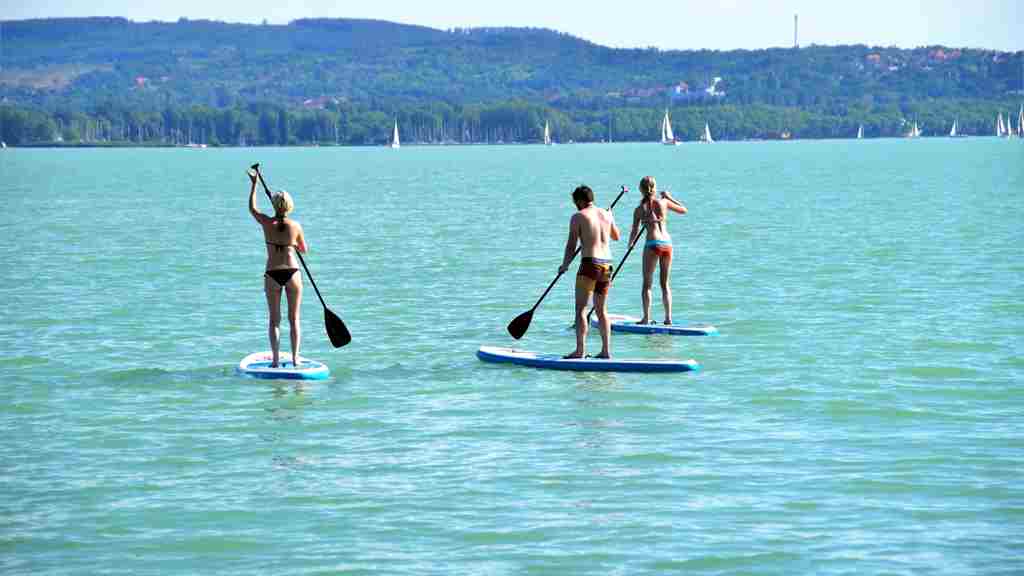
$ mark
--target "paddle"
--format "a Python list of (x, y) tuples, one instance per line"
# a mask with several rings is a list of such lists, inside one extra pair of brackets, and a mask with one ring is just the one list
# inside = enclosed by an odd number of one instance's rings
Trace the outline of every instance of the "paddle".
[[(564, 272), (560, 271), (549, 285), (542, 295), (531, 309), (519, 315), (508, 324), (507, 329), (511, 336), (518, 340), (526, 333), (532, 320), (533, 314), (547, 295), (557, 282)], [(620, 192), (608, 209), (612, 210), (621, 197), (629, 190), (623, 185)], [(570, 263), (581, 250), (582, 246), (578, 246), (570, 259)]]
[[(324, 309), (325, 327), (331, 343), (336, 348), (344, 346), (351, 341), (351, 336), (343, 321), (328, 308), (300, 252), (296, 248), (295, 252), (299, 259)], [(251, 166), (256, 173), (268, 198), (272, 201), (272, 197), (269, 189), (259, 169), (259, 162)]]

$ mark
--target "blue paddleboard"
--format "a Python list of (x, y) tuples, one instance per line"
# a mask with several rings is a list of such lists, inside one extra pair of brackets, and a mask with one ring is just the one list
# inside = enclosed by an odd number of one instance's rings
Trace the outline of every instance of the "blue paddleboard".
[(270, 351), (252, 353), (241, 360), (237, 368), (237, 372), (243, 375), (256, 378), (271, 379), (318, 380), (329, 378), (329, 368), (323, 363), (300, 356), (298, 367), (293, 363), (291, 354), (287, 352), (280, 352), (279, 357), (279, 366), (271, 369), (272, 355)]
[(556, 354), (544, 354), (503, 347), (481, 346), (477, 353), (478, 358), (486, 362), (506, 363), (537, 368), (563, 370), (586, 371), (647, 372), (685, 372), (699, 370), (700, 366), (695, 360), (657, 359), (622, 359), (618, 358), (606, 359), (589, 358), (581, 359), (565, 359)]
[[(705, 336), (718, 334), (718, 330), (713, 325), (680, 325), (674, 324), (670, 325), (658, 324), (638, 324), (640, 318), (625, 315), (613, 314), (608, 314), (612, 331), (626, 333), (649, 334), (661, 334), (687, 336)], [(599, 322), (595, 314), (591, 320), (592, 326), (599, 327)]]

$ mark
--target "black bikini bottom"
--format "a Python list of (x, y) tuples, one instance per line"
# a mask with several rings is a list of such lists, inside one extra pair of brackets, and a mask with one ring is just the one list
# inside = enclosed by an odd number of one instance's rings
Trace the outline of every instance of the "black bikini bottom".
[(293, 275), (299, 269), (295, 268), (288, 268), (284, 269), (265, 270), (265, 275), (271, 278), (281, 286), (284, 287)]

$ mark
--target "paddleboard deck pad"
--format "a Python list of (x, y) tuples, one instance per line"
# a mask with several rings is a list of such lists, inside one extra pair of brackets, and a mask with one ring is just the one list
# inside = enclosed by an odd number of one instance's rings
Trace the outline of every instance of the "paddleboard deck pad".
[(329, 368), (323, 363), (300, 356), (298, 367), (293, 363), (291, 354), (287, 352), (280, 352), (278, 367), (272, 368), (272, 352), (266, 351), (253, 353), (242, 359), (237, 368), (238, 373), (250, 377), (268, 379), (319, 380), (327, 379), (329, 375)]
[(584, 371), (633, 372), (686, 372), (699, 370), (700, 366), (695, 360), (659, 359), (622, 359), (614, 357), (610, 359), (587, 358), (581, 359), (565, 359), (556, 354), (544, 354), (509, 348), (488, 346), (481, 346), (477, 353), (478, 358), (486, 362), (505, 363), (544, 369)]
[[(713, 325), (692, 325), (638, 324), (640, 318), (631, 316), (615, 314), (608, 314), (612, 331), (626, 333), (649, 334), (661, 334), (685, 336), (705, 336), (718, 334), (718, 330)], [(595, 315), (591, 320), (592, 326), (599, 327), (599, 321)]]

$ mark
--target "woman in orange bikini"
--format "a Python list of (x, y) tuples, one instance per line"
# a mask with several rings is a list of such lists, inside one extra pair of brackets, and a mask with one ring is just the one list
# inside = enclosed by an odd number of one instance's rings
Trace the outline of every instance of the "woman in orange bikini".
[(303, 286), (301, 273), (299, 273), (293, 249), (306, 253), (307, 246), (301, 224), (286, 217), (295, 207), (289, 194), (282, 190), (272, 195), (272, 202), (275, 213), (273, 217), (260, 213), (256, 207), (255, 195), (258, 177), (255, 171), (250, 170), (251, 188), (249, 196), (249, 211), (262, 227), (267, 250), (267, 257), (263, 282), (269, 310), (269, 337), (273, 356), (272, 367), (279, 366), (281, 303), (282, 290), (287, 294), (291, 345), (293, 362), (298, 360), (301, 339), (300, 324), (300, 312)]
[(660, 265), (660, 279), (665, 325), (672, 324), (672, 297), (669, 283), (673, 249), (670, 236), (667, 229), (667, 217), (669, 211), (686, 214), (688, 209), (666, 192), (661, 192), (661, 199), (657, 198), (655, 178), (646, 175), (640, 182), (640, 190), (642, 195), (639, 206), (634, 210), (630, 239), (635, 239), (642, 224), (646, 230), (646, 239), (643, 252), (643, 282), (642, 295), (643, 315), (640, 324), (648, 324), (652, 322), (650, 317), (653, 277), (655, 267)]

